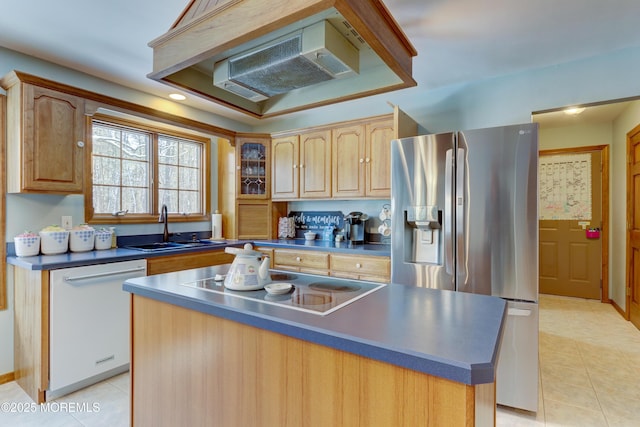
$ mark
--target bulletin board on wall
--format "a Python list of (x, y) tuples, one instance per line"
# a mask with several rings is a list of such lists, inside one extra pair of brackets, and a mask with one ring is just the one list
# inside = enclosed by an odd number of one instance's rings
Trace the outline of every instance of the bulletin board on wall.
[(547, 155), (539, 157), (539, 220), (591, 220), (592, 214), (591, 167), (591, 153), (579, 153), (577, 154), (569, 154)]

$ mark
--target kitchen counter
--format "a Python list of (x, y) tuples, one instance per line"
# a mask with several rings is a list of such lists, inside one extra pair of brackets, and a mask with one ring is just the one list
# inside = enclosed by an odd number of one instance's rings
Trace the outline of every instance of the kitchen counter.
[(256, 246), (287, 248), (306, 250), (311, 249), (351, 254), (368, 255), (390, 256), (390, 245), (380, 244), (365, 244), (351, 245), (345, 242), (338, 243), (320, 240), (308, 241), (301, 239), (289, 239), (287, 240), (270, 240), (248, 241), (229, 240), (223, 243), (217, 243), (207, 246), (174, 249), (151, 252), (129, 249), (122, 247), (105, 250), (96, 250), (84, 252), (69, 252), (53, 255), (40, 255), (28, 257), (18, 257), (13, 254), (6, 257), (7, 263), (19, 267), (29, 270), (49, 270), (139, 259), (146, 259), (161, 256), (223, 249), (227, 246), (240, 246), (247, 242), (251, 242)]
[(470, 385), (493, 382), (505, 305), (502, 299), (488, 296), (436, 290), (390, 284), (326, 316), (320, 316), (240, 298), (230, 297), (180, 284), (207, 278), (212, 278), (218, 273), (224, 273), (229, 266), (217, 266), (126, 280), (123, 289), (134, 294), (190, 309), (368, 357), (385, 362)]
[(7, 256), (7, 263), (28, 270), (48, 270), (97, 264), (140, 259), (147, 258), (147, 254), (141, 251), (117, 248), (106, 250), (97, 250), (85, 252), (69, 252), (53, 255), (41, 255), (25, 257)]
[(495, 410), (495, 375), (506, 305), (504, 301), (494, 297), (388, 284), (326, 315), (319, 315), (182, 284), (225, 274), (228, 265), (183, 271), (127, 280), (122, 288), (132, 294), (132, 425), (171, 425), (174, 421), (188, 424), (239, 425), (493, 425)]

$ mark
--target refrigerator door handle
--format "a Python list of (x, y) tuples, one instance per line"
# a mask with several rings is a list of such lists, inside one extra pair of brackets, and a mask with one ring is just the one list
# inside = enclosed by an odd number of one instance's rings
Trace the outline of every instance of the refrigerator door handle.
[(526, 317), (531, 315), (532, 314), (532, 310), (528, 309), (514, 308), (509, 307), (507, 313), (510, 316), (521, 316)]
[(445, 156), (445, 198), (444, 207), (443, 230), (444, 238), (443, 243), (445, 271), (449, 275), (453, 275), (453, 234), (452, 230), (453, 214), (453, 149), (447, 149)]
[(456, 173), (455, 208), (456, 226), (455, 230), (456, 238), (456, 253), (457, 257), (456, 272), (458, 288), (464, 283), (465, 285), (468, 281), (467, 272), (467, 245), (465, 241), (465, 217), (466, 211), (465, 195), (464, 191), (465, 187), (466, 154), (464, 148), (457, 148), (456, 159)]

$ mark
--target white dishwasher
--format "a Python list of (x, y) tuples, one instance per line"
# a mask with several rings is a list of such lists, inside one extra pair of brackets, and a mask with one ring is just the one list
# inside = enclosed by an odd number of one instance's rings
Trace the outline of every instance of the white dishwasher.
[(46, 398), (57, 397), (127, 370), (130, 356), (129, 346), (130, 327), (130, 294), (122, 290), (122, 284), (128, 278), (146, 276), (146, 260), (136, 260), (54, 270), (50, 271), (50, 379)]

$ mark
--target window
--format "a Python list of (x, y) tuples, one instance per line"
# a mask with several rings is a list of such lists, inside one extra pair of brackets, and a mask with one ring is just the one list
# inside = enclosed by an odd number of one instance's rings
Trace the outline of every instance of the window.
[(91, 185), (87, 200), (91, 202), (89, 222), (98, 223), (157, 221), (162, 205), (166, 205), (169, 212), (175, 219), (187, 221), (205, 221), (209, 205), (208, 197), (210, 187), (208, 181), (209, 139), (100, 115), (95, 115), (92, 120), (91, 163)]

